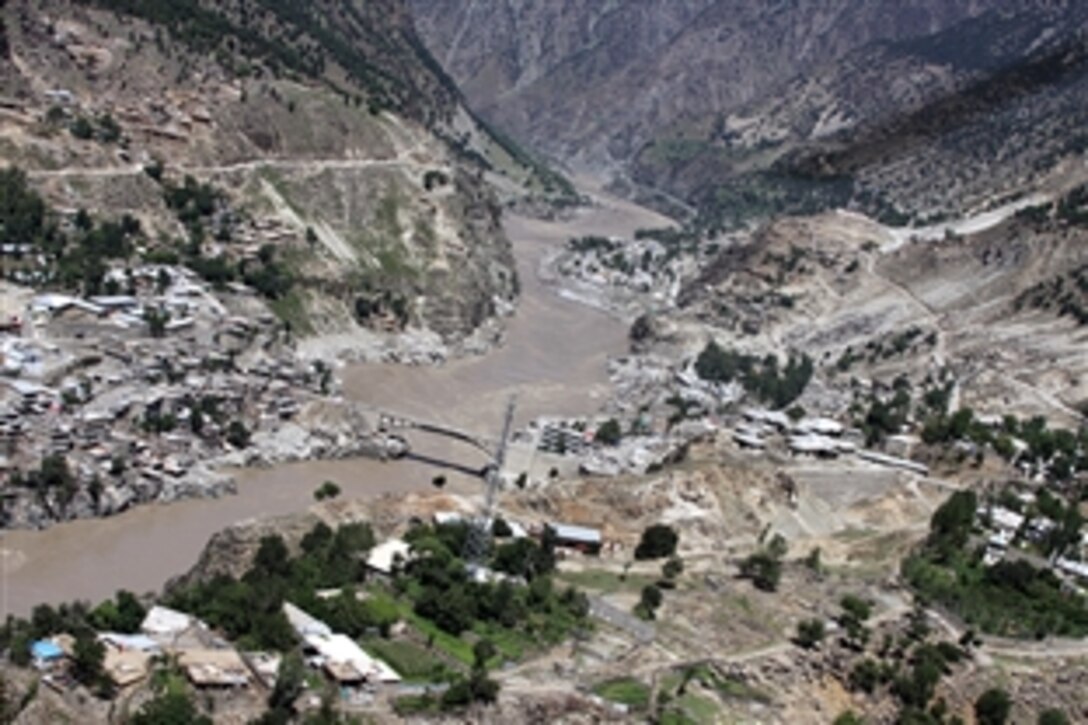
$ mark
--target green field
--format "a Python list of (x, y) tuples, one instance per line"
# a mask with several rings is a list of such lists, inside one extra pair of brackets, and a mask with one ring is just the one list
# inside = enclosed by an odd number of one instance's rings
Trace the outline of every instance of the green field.
[(625, 677), (606, 681), (598, 684), (593, 689), (594, 693), (609, 701), (625, 705), (634, 710), (644, 710), (648, 707), (651, 693), (650, 687), (644, 683), (634, 678)]

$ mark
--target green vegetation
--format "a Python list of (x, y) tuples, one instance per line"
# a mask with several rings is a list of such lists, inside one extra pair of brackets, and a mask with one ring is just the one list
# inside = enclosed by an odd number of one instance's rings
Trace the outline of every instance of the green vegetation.
[(921, 595), (948, 608), (969, 623), (987, 633), (1017, 637), (1042, 637), (1046, 635), (1081, 636), (1088, 634), (1088, 605), (1082, 596), (1064, 589), (1059, 579), (1049, 570), (1037, 568), (1025, 560), (1004, 560), (990, 567), (983, 566), (981, 549), (968, 547), (978, 501), (973, 491), (956, 492), (934, 513), (928, 538), (923, 546), (904, 561), (902, 568), (905, 578)]
[(679, 534), (670, 526), (663, 524), (653, 524), (644, 530), (634, 552), (635, 560), (658, 559), (672, 556), (675, 552), (679, 542)]
[(313, 495), (316, 501), (321, 501), (336, 498), (341, 492), (339, 485), (332, 481), (325, 481), (315, 490)]
[[(276, 535), (263, 538), (251, 567), (239, 580), (223, 574), (207, 582), (193, 584), (170, 592), (166, 599), (168, 605), (199, 616), (211, 625), (221, 629), (242, 648), (287, 651), (294, 645), (295, 636), (282, 612), (283, 601), (289, 600), (322, 619), (335, 629), (357, 637), (369, 627), (379, 628), (385, 620), (373, 606), (357, 598), (351, 588), (365, 579), (365, 556), (374, 543), (373, 534), (367, 524), (346, 524), (334, 531), (324, 524), (319, 524), (303, 538), (299, 555), (291, 557), (282, 539)], [(316, 590), (342, 588), (341, 596), (328, 599), (317, 598)]]
[(778, 359), (771, 354), (761, 359), (753, 356), (722, 348), (715, 341), (710, 341), (695, 361), (695, 370), (701, 379), (725, 384), (739, 378), (746, 391), (775, 408), (786, 408), (802, 394), (813, 374), (813, 362), (805, 353), (798, 357), (791, 355), (785, 368), (780, 371)]
[(642, 590), (639, 601), (634, 608), (635, 614), (641, 618), (647, 620), (655, 619), (657, 610), (663, 602), (663, 595), (661, 589), (653, 584), (645, 586)]
[(708, 237), (724, 231), (741, 227), (755, 220), (781, 214), (805, 215), (844, 205), (851, 199), (854, 188), (853, 180), (847, 176), (823, 177), (807, 173), (803, 170), (783, 167), (736, 176), (727, 181), (708, 185), (701, 189), (694, 201), (699, 213), (693, 226)]
[(974, 707), (976, 718), (979, 725), (1003, 725), (1007, 720), (1011, 710), (1012, 702), (1009, 696), (1004, 690), (993, 688), (984, 692), (976, 701)]
[(623, 677), (599, 683), (593, 687), (593, 692), (606, 700), (625, 705), (635, 711), (644, 711), (649, 707), (651, 691), (648, 685), (634, 678), (628, 677)]
[(598, 427), (595, 434), (594, 441), (607, 446), (616, 446), (621, 442), (623, 434), (620, 424), (615, 418), (610, 418)]
[[(112, 259), (125, 259), (132, 254), (135, 239), (142, 235), (140, 224), (135, 218), (125, 214), (120, 220), (97, 223), (84, 211), (77, 212), (71, 231), (62, 233), (56, 217), (38, 194), (29, 187), (25, 174), (21, 170), (10, 168), (0, 171), (0, 244), (28, 245), (33, 253), (24, 254), (24, 271), (32, 281), (41, 286), (80, 289), (87, 295), (103, 294), (105, 286), (106, 262)], [(32, 265), (38, 254), (45, 258), (44, 266), (38, 267)]]
[(493, 628), (499, 636), (505, 631), (520, 633), (543, 644), (561, 641), (573, 628), (581, 626), (589, 612), (586, 597), (572, 588), (560, 592), (555, 589), (551, 576), (555, 566), (553, 545), (548, 536), (540, 545), (529, 539), (519, 539), (494, 546), (490, 564), (494, 570), (526, 579), (528, 586), (518, 586), (508, 579), (483, 583), (472, 580), (460, 554), (466, 549), (469, 526), (462, 524), (433, 527), (418, 526), (406, 535), (415, 555), (395, 579), (394, 587), (411, 605), (415, 614), (432, 622), (445, 633), (457, 637), (480, 623)]
[(434, 73), (436, 84), (450, 89), (453, 85), (414, 36), (388, 37), (381, 35), (366, 8), (345, 7), (332, 23), (314, 6), (281, 0), (264, 0), (246, 12), (233, 12), (228, 8), (212, 7), (193, 0), (79, 0), (85, 4), (140, 17), (161, 27), (197, 54), (216, 58), (228, 69), (239, 75), (285, 74), (325, 80), (332, 89), (357, 105), (363, 100), (341, 88), (335, 79), (338, 75), (327, 70), (332, 63), (338, 66), (355, 85), (365, 91), (367, 108), (374, 114), (388, 107), (410, 111), (423, 121), (423, 109), (417, 106), (421, 89), (412, 73), (396, 72), (404, 56), (413, 57)]
[(812, 618), (800, 621), (798, 624), (795, 642), (800, 646), (807, 649), (816, 649), (825, 637), (826, 631), (824, 620), (817, 618)]
[(741, 576), (751, 580), (756, 587), (764, 591), (772, 592), (776, 591), (781, 577), (782, 561), (788, 550), (788, 544), (781, 535), (776, 534), (769, 544), (754, 552), (742, 561), (740, 567)]
[(440, 661), (436, 661), (435, 653), (411, 641), (400, 639), (386, 639), (378, 637), (370, 637), (363, 642), (364, 648), (372, 654), (386, 662), (406, 680), (412, 682), (428, 682), (441, 681), (449, 677), (447, 669)]
[(1050, 708), (1040, 713), (1038, 719), (1038, 725), (1070, 725), (1071, 722), (1066, 714), (1061, 710), (1054, 708)]

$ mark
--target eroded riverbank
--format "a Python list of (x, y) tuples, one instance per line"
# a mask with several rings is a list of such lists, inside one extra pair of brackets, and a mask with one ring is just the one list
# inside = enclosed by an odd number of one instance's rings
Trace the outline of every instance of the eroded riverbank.
[[(598, 196), (599, 204), (564, 222), (546, 222), (513, 216), (506, 220), (506, 229), (514, 244), (523, 292), (517, 313), (510, 319), (504, 345), (484, 356), (453, 361), (439, 368), (360, 365), (343, 370), (345, 394), (353, 400), (486, 433), (496, 430), (507, 395), (517, 392), (519, 422), (543, 414), (579, 414), (598, 409), (607, 393), (606, 359), (626, 348), (626, 324), (601, 312), (559, 297), (536, 274), (544, 255), (570, 237), (588, 234), (631, 234), (635, 228), (665, 224), (665, 220), (649, 211), (616, 199)], [(62, 524), (43, 531), (3, 531), (3, 575), (0, 579), (0, 613), (26, 614), (35, 603), (102, 599), (120, 588), (141, 591), (159, 588), (168, 579), (192, 566), (210, 534), (240, 520), (301, 510), (312, 503), (312, 492), (323, 480), (337, 480), (346, 498), (429, 488), (437, 469), (417, 461), (385, 463), (365, 458), (339, 461), (307, 462), (239, 472), (237, 495), (217, 500), (199, 500), (139, 507), (114, 517)], [(422, 454), (473, 466), (484, 463), (480, 455), (420, 436), (412, 446)], [(472, 490), (478, 480), (444, 470), (453, 490)]]

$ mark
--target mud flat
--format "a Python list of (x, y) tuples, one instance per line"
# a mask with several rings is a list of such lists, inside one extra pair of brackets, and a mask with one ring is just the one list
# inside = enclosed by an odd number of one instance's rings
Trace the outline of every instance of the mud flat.
[[(485, 356), (454, 361), (438, 368), (359, 365), (344, 370), (344, 392), (350, 399), (488, 434), (497, 430), (507, 396), (517, 392), (519, 422), (544, 413), (571, 415), (597, 410), (607, 391), (606, 357), (626, 350), (626, 324), (603, 313), (558, 297), (536, 274), (544, 256), (571, 237), (588, 234), (629, 234), (639, 227), (665, 225), (666, 220), (640, 207), (595, 193), (597, 204), (566, 221), (548, 222), (510, 216), (505, 225), (515, 247), (523, 294), (516, 315), (509, 321), (505, 344)], [(331, 462), (306, 462), (238, 472), (238, 494), (230, 497), (139, 507), (114, 517), (61, 524), (44, 531), (12, 531), (0, 533), (0, 615), (28, 613), (35, 603), (102, 599), (120, 588), (141, 591), (155, 589), (193, 564), (211, 534), (239, 520), (300, 510), (313, 502), (312, 492), (323, 480), (335, 480), (348, 498), (428, 488), (437, 472), (446, 474), (452, 490), (472, 490), (477, 479), (421, 461), (386, 463), (365, 458)], [(418, 435), (411, 444), (423, 456), (472, 468), (484, 464), (483, 455)]]

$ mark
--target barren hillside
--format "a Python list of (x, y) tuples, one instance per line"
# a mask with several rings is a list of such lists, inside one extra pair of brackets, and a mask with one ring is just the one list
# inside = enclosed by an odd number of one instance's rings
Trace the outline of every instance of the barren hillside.
[[(458, 93), (416, 39), (399, 2), (315, 6), (297, 11), (271, 2), (257, 17), (233, 5), (178, 7), (150, 2), (56, 2), (8, 2), (4, 8), (7, 60), (3, 77), (3, 157), (27, 172), (31, 181), (61, 212), (82, 209), (108, 219), (128, 212), (143, 224), (150, 253), (202, 258), (193, 264), (222, 281), (247, 281), (242, 265), (266, 245), (265, 268), (273, 260), (290, 271), (289, 283), (266, 293), (273, 308), (298, 334), (333, 338), (332, 351), (351, 347), (352, 342), (413, 329), (431, 336), (434, 349), (463, 340), (512, 301), (516, 287), (509, 246), (498, 225), (498, 205), (481, 180), (481, 168), (453, 138), (484, 138), (460, 105)], [(171, 205), (171, 189), (195, 189), (216, 200), (193, 220)]]

